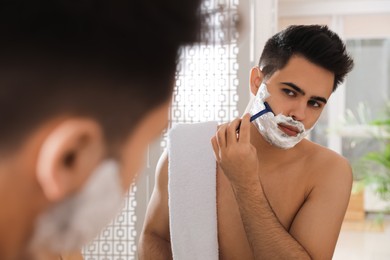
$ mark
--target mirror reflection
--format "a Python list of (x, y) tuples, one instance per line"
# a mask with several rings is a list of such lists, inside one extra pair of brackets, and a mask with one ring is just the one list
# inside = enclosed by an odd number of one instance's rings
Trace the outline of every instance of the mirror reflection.
[[(265, 43), (271, 36), (293, 25), (326, 25), (340, 36), (354, 61), (354, 68), (335, 92), (312, 94), (325, 98), (327, 102), (320, 114), (317, 122), (307, 138), (347, 158), (353, 169), (353, 184), (346, 212), (334, 250), (333, 259), (388, 259), (390, 255), (387, 245), (390, 241), (390, 218), (387, 212), (390, 205), (388, 164), (380, 160), (387, 156), (390, 74), (390, 16), (390, 3), (386, 1), (318, 1), (276, 0), (254, 1), (206, 1), (203, 7), (209, 10), (220, 10), (221, 3), (225, 5), (221, 12), (212, 16), (208, 22), (220, 28), (205, 36), (213, 40), (208, 43), (181, 49), (180, 61), (176, 78), (171, 110), (169, 128), (179, 123), (192, 123), (216, 121), (218, 125), (230, 122), (244, 114), (251, 97), (251, 69), (257, 65)], [(149, 147), (147, 167), (129, 193), (125, 207), (117, 217), (94, 242), (83, 248), (83, 256), (95, 259), (123, 256), (136, 259), (140, 249), (139, 242), (144, 229), (145, 219), (151, 199), (158, 190), (158, 173), (167, 166), (164, 155), (168, 145), (168, 129), (158, 141)], [(245, 248), (234, 258), (233, 253), (227, 253), (226, 257), (238, 259), (252, 259), (253, 254), (243, 258), (251, 248), (245, 239), (247, 234), (238, 205), (233, 208), (225, 206), (236, 199), (234, 191), (215, 194), (224, 199), (217, 213), (232, 217), (221, 224), (226, 225), (226, 239), (234, 242), (223, 242), (218, 234), (220, 253), (223, 246)], [(270, 203), (279, 223), (291, 234), (295, 232), (290, 228), (297, 210), (284, 215), (277, 211), (289, 211), (289, 208), (279, 208), (275, 205), (286, 203), (290, 206), (297, 202), (277, 201), (278, 194)], [(302, 183), (299, 178), (280, 180), (268, 180), (271, 187), (279, 187), (286, 193), (293, 182), (296, 188)], [(167, 175), (164, 181), (164, 206), (168, 205), (167, 188)], [(243, 17), (238, 31), (233, 25), (239, 13)], [(227, 186), (231, 180), (224, 175), (220, 175), (219, 182)], [(169, 217), (163, 217), (161, 226), (165, 229), (169, 226)], [(319, 225), (310, 229), (310, 233), (320, 232)], [(320, 214), (330, 218), (331, 210)], [(297, 67), (305, 66), (298, 61)], [(281, 180), (288, 182), (286, 187)], [(309, 227), (302, 223), (303, 229)], [(269, 87), (272, 92), (272, 80)], [(170, 240), (169, 235), (163, 239)]]

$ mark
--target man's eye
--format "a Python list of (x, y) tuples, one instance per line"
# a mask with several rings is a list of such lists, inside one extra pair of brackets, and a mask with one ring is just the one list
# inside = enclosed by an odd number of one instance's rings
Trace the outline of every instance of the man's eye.
[(322, 104), (319, 102), (315, 100), (309, 100), (308, 102), (311, 107), (317, 108), (321, 108)]
[(283, 92), (287, 95), (292, 97), (296, 96), (296, 93), (293, 91), (289, 89), (282, 89)]

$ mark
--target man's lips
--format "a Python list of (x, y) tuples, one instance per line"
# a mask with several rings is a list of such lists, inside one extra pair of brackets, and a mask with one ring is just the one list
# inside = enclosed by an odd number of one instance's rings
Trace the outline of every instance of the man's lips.
[(300, 130), (297, 128), (293, 126), (280, 123), (279, 125), (278, 123), (278, 128), (282, 131), (289, 136), (295, 137), (296, 136), (300, 133)]

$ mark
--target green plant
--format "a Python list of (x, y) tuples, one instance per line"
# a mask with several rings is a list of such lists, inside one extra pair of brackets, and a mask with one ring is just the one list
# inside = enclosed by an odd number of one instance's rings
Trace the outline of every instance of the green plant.
[(390, 201), (390, 119), (385, 119), (383, 120), (375, 120), (370, 124), (377, 127), (379, 135), (376, 137), (383, 141), (383, 148), (378, 151), (368, 153), (362, 157), (364, 162), (363, 178), (366, 184), (374, 184), (375, 191), (383, 200)]

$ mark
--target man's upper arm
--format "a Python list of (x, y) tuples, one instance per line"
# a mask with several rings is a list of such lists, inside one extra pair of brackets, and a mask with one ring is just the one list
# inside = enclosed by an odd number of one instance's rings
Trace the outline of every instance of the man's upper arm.
[(320, 177), (317, 177), (315, 185), (309, 195), (302, 207), (297, 214), (291, 226), (289, 233), (303, 246), (313, 259), (331, 259), (334, 252), (335, 247), (339, 234), (341, 226), (349, 200), (352, 183), (352, 172), (348, 162), (346, 160), (338, 158), (337, 163), (327, 164), (332, 166), (327, 168), (326, 172), (322, 172)]
[(168, 159), (167, 154), (168, 153), (164, 152), (159, 161), (156, 168), (156, 177), (154, 189), (146, 212), (144, 225), (143, 232), (144, 235), (154, 235), (158, 236), (163, 239), (169, 241), (169, 221), (168, 198)]

